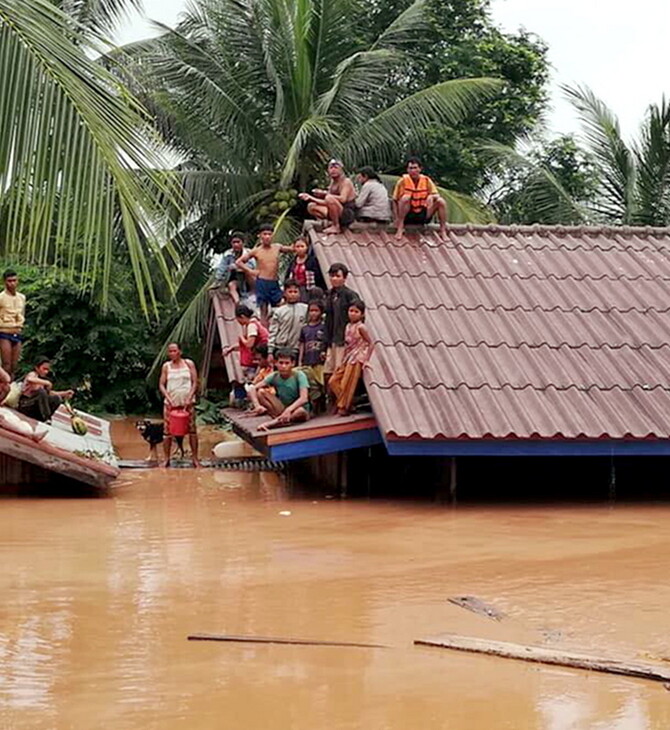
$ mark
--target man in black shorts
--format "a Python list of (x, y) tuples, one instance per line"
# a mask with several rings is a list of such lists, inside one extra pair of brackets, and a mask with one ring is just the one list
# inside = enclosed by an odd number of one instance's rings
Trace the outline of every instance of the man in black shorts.
[(437, 211), (440, 224), (440, 235), (443, 239), (446, 235), (447, 208), (445, 200), (440, 196), (436, 186), (430, 177), (422, 174), (422, 164), (418, 158), (409, 158), (407, 166), (407, 173), (399, 179), (394, 189), (393, 198), (395, 211), (396, 239), (400, 239), (404, 236), (405, 225), (426, 225)]
[(335, 159), (331, 159), (328, 164), (328, 174), (331, 180), (328, 190), (314, 189), (311, 194), (301, 193), (299, 197), (308, 203), (307, 210), (313, 217), (330, 221), (331, 225), (325, 229), (324, 233), (340, 234), (342, 227), (347, 228), (355, 219), (355, 207), (356, 191), (352, 182), (345, 174), (342, 161)]

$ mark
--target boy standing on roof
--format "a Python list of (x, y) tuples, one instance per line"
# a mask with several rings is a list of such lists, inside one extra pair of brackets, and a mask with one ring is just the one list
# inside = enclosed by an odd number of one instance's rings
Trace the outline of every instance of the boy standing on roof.
[(426, 225), (437, 211), (440, 225), (439, 231), (442, 238), (446, 236), (447, 209), (446, 202), (439, 194), (437, 188), (431, 178), (422, 174), (422, 164), (418, 158), (414, 157), (408, 160), (407, 167), (407, 173), (399, 179), (394, 189), (393, 198), (395, 209), (395, 223), (397, 230), (395, 237), (399, 240), (404, 236), (405, 225)]
[(22, 332), (25, 320), (26, 296), (17, 291), (19, 279), (15, 270), (8, 270), (3, 273), (4, 289), (0, 294), (0, 354), (3, 368), (9, 374), (10, 379), (14, 379), (22, 347)]
[(359, 295), (353, 290), (346, 286), (346, 280), (349, 273), (348, 267), (342, 263), (335, 263), (330, 266), (328, 273), (330, 278), (331, 288), (326, 295), (325, 304), (325, 341), (327, 349), (324, 371), (326, 377), (333, 373), (342, 363), (344, 355), (345, 335), (345, 330), (348, 323), (348, 311), (351, 304), (360, 299)]
[(289, 349), (297, 359), (298, 354), (301, 330), (307, 319), (307, 304), (300, 302), (300, 288), (296, 280), (290, 280), (285, 283), (284, 291), (285, 303), (273, 311), (269, 331), (269, 360), (271, 365), (278, 349)]
[(350, 178), (346, 176), (342, 161), (335, 159), (331, 159), (328, 164), (327, 172), (331, 180), (328, 190), (316, 189), (312, 190), (312, 194), (302, 193), (298, 197), (308, 203), (307, 208), (308, 212), (317, 219), (329, 220), (331, 225), (322, 232), (336, 234), (341, 233), (342, 227), (348, 227), (355, 219), (355, 207), (356, 191)]
[[(250, 276), (256, 276), (256, 300), (261, 312), (261, 320), (266, 328), (269, 322), (269, 308), (278, 306), (282, 299), (283, 293), (278, 281), (279, 257), (281, 253), (289, 253), (293, 251), (292, 247), (273, 243), (274, 227), (270, 224), (262, 224), (259, 231), (259, 242), (254, 248), (241, 256), (236, 263), (237, 269)], [(257, 265), (257, 271), (253, 270), (247, 262), (254, 258)]]

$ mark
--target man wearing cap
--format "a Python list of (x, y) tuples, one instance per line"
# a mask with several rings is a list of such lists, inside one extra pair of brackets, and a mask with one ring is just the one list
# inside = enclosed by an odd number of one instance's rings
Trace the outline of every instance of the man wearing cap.
[(356, 191), (352, 182), (345, 174), (342, 161), (335, 159), (331, 159), (328, 164), (327, 171), (331, 181), (328, 190), (314, 189), (311, 194), (301, 193), (299, 197), (308, 203), (307, 208), (308, 212), (317, 219), (329, 220), (331, 225), (325, 229), (324, 233), (340, 234), (343, 227), (348, 227), (355, 219), (355, 207)]

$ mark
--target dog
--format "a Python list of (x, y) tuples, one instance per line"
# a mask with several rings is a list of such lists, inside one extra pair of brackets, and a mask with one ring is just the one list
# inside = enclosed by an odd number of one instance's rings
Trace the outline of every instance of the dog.
[[(146, 459), (148, 461), (158, 461), (159, 457), (157, 448), (164, 440), (164, 425), (162, 421), (157, 422), (145, 419), (137, 421), (135, 425), (142, 437), (149, 445), (149, 454)], [(184, 458), (184, 436), (175, 436), (177, 447), (180, 452), (180, 458)]]

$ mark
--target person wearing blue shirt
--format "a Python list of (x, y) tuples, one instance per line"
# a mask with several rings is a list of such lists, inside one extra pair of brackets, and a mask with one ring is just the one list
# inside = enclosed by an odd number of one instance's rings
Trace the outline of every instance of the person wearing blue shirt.
[[(235, 231), (231, 237), (229, 250), (224, 253), (215, 271), (215, 282), (211, 288), (221, 291), (227, 291), (236, 305), (254, 289), (254, 277), (238, 269), (236, 261), (250, 250), (244, 247), (244, 234)], [(255, 269), (255, 261), (251, 260), (246, 264), (249, 269)]]

